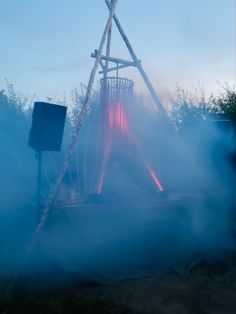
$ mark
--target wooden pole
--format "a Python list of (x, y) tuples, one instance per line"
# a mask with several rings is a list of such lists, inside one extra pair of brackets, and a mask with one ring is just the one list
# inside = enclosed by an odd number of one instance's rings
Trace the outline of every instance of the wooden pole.
[[(103, 60), (105, 60), (113, 62), (119, 64), (123, 64), (127, 66), (136, 66), (136, 63), (122, 59), (113, 57), (109, 57), (102, 55), (101, 58)], [(96, 49), (95, 52), (91, 53), (91, 57), (93, 58), (97, 58), (97, 53), (98, 53)], [(102, 68), (104, 67), (103, 65)]]
[[(119, 31), (129, 51), (131, 56), (141, 75), (146, 85), (156, 104), (158, 108), (161, 113), (168, 121), (170, 124), (170, 120), (163, 106), (161, 101), (154, 88), (152, 84), (142, 66), (140, 61), (137, 57), (122, 27), (116, 14), (114, 14), (113, 17)], [(107, 6), (109, 10), (111, 10), (111, 6), (108, 0), (105, 0)]]
[[(118, 65), (114, 67), (110, 68), (109, 67), (106, 71), (108, 72), (106, 73), (113, 71), (118, 69), (116, 68), (121, 69), (131, 66), (135, 66), (134, 62), (133, 65), (129, 65), (131, 64), (127, 65), (122, 64), (124, 65)], [(97, 73), (101, 74), (104, 74), (105, 72), (102, 70)]]
[[(109, 58), (110, 56), (111, 44), (112, 28), (112, 22), (108, 31), (107, 40), (106, 55), (106, 57)], [(104, 71), (104, 82), (107, 77), (108, 70), (109, 66), (109, 61), (110, 60), (106, 59), (105, 64), (105, 68), (103, 69)]]

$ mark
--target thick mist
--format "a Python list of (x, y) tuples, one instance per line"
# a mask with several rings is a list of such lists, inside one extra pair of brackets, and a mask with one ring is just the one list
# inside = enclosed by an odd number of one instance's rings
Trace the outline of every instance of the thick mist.
[[(234, 205), (234, 171), (231, 164), (231, 157), (234, 147), (233, 131), (217, 122), (209, 121), (200, 121), (187, 127), (180, 133), (175, 134), (160, 120), (159, 116), (145, 112), (145, 108), (140, 107), (135, 109), (133, 125), (134, 135), (139, 145), (139, 149), (134, 148), (132, 159), (128, 161), (122, 159), (112, 158), (107, 164), (102, 193), (103, 203), (99, 204), (87, 203), (80, 208), (72, 207), (64, 212), (55, 214), (60, 221), (58, 224), (54, 223), (53, 228), (45, 237), (50, 248), (46, 249), (47, 253), (54, 249), (54, 256), (62, 268), (70, 272), (83, 271), (89, 274), (98, 274), (105, 277), (118, 279), (155, 273), (170, 270), (177, 267), (185, 267), (197, 259), (215, 259), (222, 258), (225, 250), (230, 250), (235, 247), (232, 221)], [(143, 161), (148, 160), (159, 178), (164, 188), (164, 192), (160, 193), (150, 177)], [(88, 167), (93, 175), (97, 150), (92, 132), (91, 138), (90, 155), (91, 161)], [(95, 192), (94, 184), (91, 179), (90, 192)], [(71, 223), (65, 223), (64, 214)], [(60, 229), (61, 223), (64, 229)]]
[[(233, 216), (235, 180), (231, 159), (235, 143), (232, 129), (215, 122), (204, 120), (190, 124), (179, 132), (172, 129), (163, 121), (157, 113), (150, 113), (140, 103), (134, 103), (130, 120), (134, 141), (128, 149), (132, 150), (131, 158), (127, 160), (114, 157), (107, 163), (100, 203), (92, 202), (89, 195), (97, 192), (98, 173), (100, 153), (98, 104), (88, 115), (80, 133), (76, 150), (48, 220), (39, 238), (35, 251), (28, 262), (40, 272), (57, 271), (61, 273), (79, 273), (86, 277), (102, 281), (154, 274), (180, 267), (185, 267), (197, 259), (214, 259), (222, 258), (225, 250), (235, 249), (232, 220)], [(23, 126), (18, 127), (12, 114), (8, 114), (2, 119), (1, 136), (1, 221), (0, 225), (1, 249), (0, 265), (2, 274), (11, 273), (22, 259), (32, 236), (35, 225), (35, 194), (36, 164), (33, 151), (26, 146), (31, 120), (29, 116)], [(44, 198), (55, 180), (63, 158), (63, 151), (56, 154), (45, 153), (44, 162)], [(146, 167), (147, 160), (162, 184), (164, 192), (158, 190)], [(69, 132), (65, 131), (64, 146), (69, 143)], [(72, 197), (71, 189), (75, 192), (77, 199)]]

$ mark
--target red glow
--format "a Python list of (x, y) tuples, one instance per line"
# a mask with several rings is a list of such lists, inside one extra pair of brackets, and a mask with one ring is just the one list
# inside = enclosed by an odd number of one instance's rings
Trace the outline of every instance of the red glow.
[(116, 108), (116, 126), (117, 128), (121, 128), (121, 108), (120, 103), (117, 103)]
[(115, 126), (117, 129), (121, 129), (122, 130), (126, 133), (128, 132), (128, 122), (126, 113), (122, 105), (118, 102), (115, 106), (114, 110), (113, 107), (111, 105), (109, 106), (108, 115), (108, 122), (109, 128), (111, 128)]
[(132, 132), (130, 131), (129, 130), (129, 135), (131, 140), (135, 146), (137, 150), (137, 151), (142, 159), (143, 159), (148, 170), (149, 174), (153, 180), (155, 184), (160, 192), (163, 192), (164, 190), (162, 186), (160, 181), (156, 175), (154, 171), (148, 162), (148, 161), (145, 160), (141, 151), (140, 145), (139, 144), (136, 138)]
[(163, 192), (164, 190), (160, 182), (152, 168), (148, 162), (146, 160), (146, 166), (149, 172), (149, 173), (158, 189), (159, 189), (160, 192)]
[(112, 147), (116, 142), (115, 140), (113, 144), (113, 135), (115, 139), (117, 134), (113, 132), (114, 129), (118, 129), (122, 131), (125, 135), (129, 137), (130, 140), (136, 148), (137, 152), (143, 161), (147, 169), (149, 174), (158, 190), (162, 193), (164, 190), (160, 181), (151, 166), (144, 157), (139, 144), (130, 127), (129, 128), (128, 118), (125, 109), (119, 101), (115, 104), (109, 104), (106, 111), (107, 117), (107, 122), (110, 129), (105, 135), (106, 139), (103, 155), (99, 178), (97, 190), (98, 193), (101, 193), (102, 191), (106, 170), (110, 155)]

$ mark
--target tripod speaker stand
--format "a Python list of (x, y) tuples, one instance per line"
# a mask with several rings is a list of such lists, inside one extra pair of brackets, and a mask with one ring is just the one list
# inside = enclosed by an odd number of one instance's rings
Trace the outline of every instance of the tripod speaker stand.
[(59, 105), (42, 102), (35, 102), (34, 105), (32, 117), (32, 123), (29, 135), (28, 145), (35, 150), (37, 162), (37, 222), (39, 219), (41, 214), (42, 198), (42, 151), (60, 151), (64, 129), (66, 114), (67, 107)]

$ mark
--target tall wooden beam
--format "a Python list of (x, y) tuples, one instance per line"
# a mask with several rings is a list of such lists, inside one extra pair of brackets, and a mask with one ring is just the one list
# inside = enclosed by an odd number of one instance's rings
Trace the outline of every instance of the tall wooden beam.
[[(115, 15), (114, 13), (113, 18), (120, 33), (129, 51), (131, 56), (141, 75), (143, 79), (159, 110), (165, 118), (169, 120), (169, 118), (163, 106), (161, 101), (154, 88), (151, 82), (143, 68), (140, 61), (137, 57), (122, 27), (116, 14)], [(105, 0), (107, 6), (109, 10), (111, 10), (111, 6), (109, 0)]]
[[(111, 44), (112, 28), (112, 22), (108, 31), (107, 40), (106, 53), (106, 57), (110, 57)], [(104, 79), (108, 78), (107, 77), (109, 65), (109, 60), (106, 60), (105, 62), (105, 66), (103, 70), (104, 72)], [(112, 5), (113, 0), (112, 1), (112, 2), (109, 3)]]

